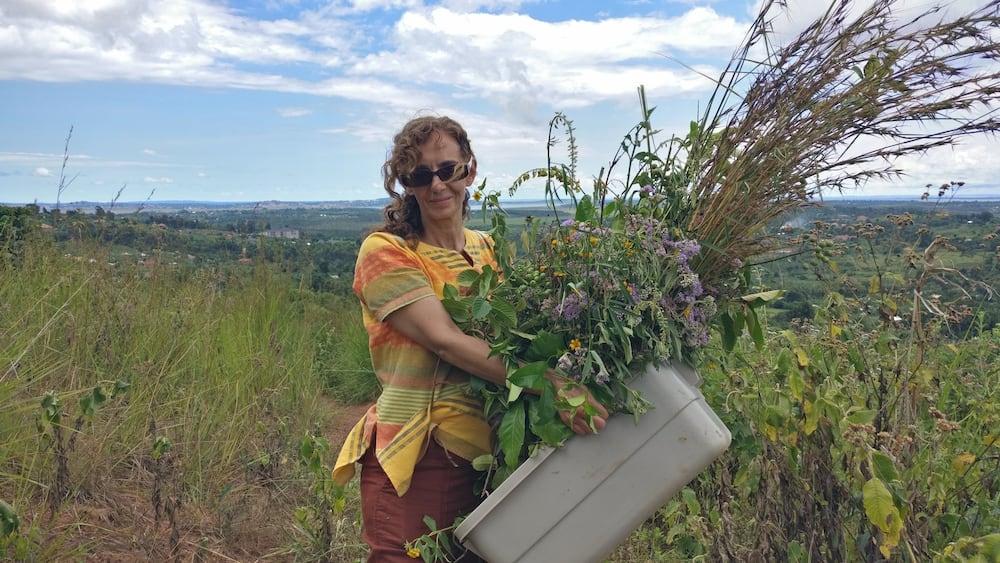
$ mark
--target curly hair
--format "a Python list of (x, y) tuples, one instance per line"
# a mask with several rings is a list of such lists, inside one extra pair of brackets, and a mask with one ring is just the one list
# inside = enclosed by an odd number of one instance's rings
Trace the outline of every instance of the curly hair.
[[(411, 173), (418, 166), (421, 156), (419, 147), (430, 139), (434, 133), (441, 133), (452, 137), (458, 144), (462, 159), (466, 161), (475, 157), (467, 133), (459, 123), (446, 116), (421, 116), (408, 121), (394, 137), (392, 150), (382, 169), (384, 188), (392, 200), (383, 209), (384, 224), (376, 230), (387, 232), (404, 238), (411, 247), (416, 247), (424, 229), (419, 207), (415, 197), (397, 191), (396, 186), (400, 176)], [(466, 192), (463, 208), (463, 218), (468, 218), (470, 210), (469, 193)]]

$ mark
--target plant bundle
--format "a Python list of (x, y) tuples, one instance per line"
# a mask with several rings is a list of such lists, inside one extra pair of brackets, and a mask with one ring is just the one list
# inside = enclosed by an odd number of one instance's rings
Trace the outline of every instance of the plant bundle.
[[(475, 195), (492, 214), (500, 271), (469, 272), (460, 279), (461, 288), (446, 288), (444, 304), (460, 327), (485, 338), (509, 366), (508, 388), (477, 384), (486, 400), (486, 414), (496, 422), (499, 447), (490, 467), (498, 468), (492, 483), (498, 484), (539, 445), (559, 445), (572, 435), (557, 417), (557, 409), (580, 406), (581, 400), (558, 395), (544, 374), (551, 369), (587, 389), (613, 412), (641, 414), (647, 405), (627, 384), (644, 363), (675, 361), (695, 363), (714, 326), (728, 349), (745, 330), (759, 346), (764, 338), (753, 307), (777, 296), (777, 291), (747, 295), (747, 266), (775, 248), (766, 227), (786, 212), (815, 204), (825, 190), (859, 186), (872, 179), (891, 179), (902, 175), (894, 160), (955, 142), (965, 136), (996, 131), (1000, 89), (1000, 48), (992, 36), (1000, 26), (1000, 2), (993, 1), (960, 18), (935, 20), (941, 9), (931, 7), (912, 19), (898, 18), (893, 0), (876, 0), (860, 11), (848, 0), (839, 0), (787, 45), (774, 46), (772, 22), (785, 3), (773, 0), (765, 4), (742, 45), (720, 77), (707, 108), (685, 137), (658, 142), (641, 87), (642, 120), (626, 135), (608, 167), (597, 175), (588, 194), (577, 177), (572, 123), (559, 113), (550, 123), (548, 164), (519, 176), (510, 193), (529, 180), (543, 178), (552, 221), (529, 221), (521, 235), (522, 254), (514, 256), (498, 194), (479, 187)], [(568, 134), (570, 163), (554, 163), (550, 151), (561, 128)]]

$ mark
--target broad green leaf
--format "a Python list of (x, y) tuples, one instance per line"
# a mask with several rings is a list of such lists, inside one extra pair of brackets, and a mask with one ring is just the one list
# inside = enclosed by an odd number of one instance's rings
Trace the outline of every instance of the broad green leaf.
[(784, 292), (783, 290), (769, 290), (771, 291), (762, 292), (741, 296), (740, 299), (754, 307), (760, 306), (774, 301), (779, 299), (783, 296)]
[(790, 350), (783, 347), (779, 352), (775, 362), (775, 375), (783, 379), (788, 377), (788, 376), (792, 371), (792, 354)]
[[(475, 270), (471, 269), (467, 269), (458, 274), (456, 282), (463, 286), (469, 286), (480, 280), (481, 274)], [(484, 271), (485, 273), (485, 266)]]
[(507, 403), (512, 402), (518, 400), (524, 388), (518, 385), (508, 382), (508, 392)]
[(572, 430), (563, 423), (556, 413), (555, 408), (546, 408), (543, 404), (543, 399), (529, 402), (528, 408), (530, 429), (545, 445), (556, 446), (562, 445), (573, 434)]
[(583, 222), (590, 221), (594, 218), (595, 212), (594, 204), (589, 196), (585, 196), (577, 203), (574, 220)]
[(114, 398), (130, 389), (131, 384), (126, 382), (119, 379), (120, 380), (116, 380), (111, 392), (110, 397)]
[(491, 302), (492, 309), (496, 314), (496, 321), (504, 326), (512, 326), (516, 324), (517, 320), (516, 310), (514, 308), (509, 302), (505, 300), (498, 299)]
[(83, 396), (79, 401), (79, 405), (82, 415), (88, 418), (95, 417), (97, 406), (94, 401), (93, 395), (88, 394)]
[(899, 479), (899, 475), (895, 467), (891, 458), (887, 455), (878, 451), (872, 451), (872, 462), (875, 476), (883, 481), (895, 481)]
[(470, 312), (465, 304), (461, 302), (452, 300), (443, 300), (442, 304), (449, 315), (455, 323), (460, 325), (468, 322), (471, 318)]
[(692, 489), (685, 487), (682, 491), (682, 498), (687, 507), (689, 514), (694, 515), (699, 515), (701, 512), (701, 507), (696, 494)]
[(848, 360), (854, 368), (860, 375), (866, 372), (866, 368), (863, 357), (857, 348), (852, 347), (848, 350), (847, 355)]
[(498, 437), (501, 449), (504, 454), (505, 465), (512, 468), (520, 465), (520, 453), (524, 447), (525, 433), (525, 414), (523, 401), (516, 401), (509, 405), (507, 411), (502, 418), (498, 432)]
[(529, 361), (547, 360), (551, 358), (556, 357), (565, 351), (566, 347), (566, 343), (561, 335), (545, 331), (540, 331), (532, 341), (525, 354), (525, 359)]
[(790, 370), (788, 379), (789, 390), (793, 398), (801, 401), (803, 397), (804, 385), (801, 372), (798, 370)]
[(735, 347), (736, 342), (739, 335), (736, 326), (736, 322), (733, 317), (726, 313), (721, 313), (719, 319), (722, 329), (721, 333), (723, 346), (725, 351), (732, 351)]
[(757, 349), (763, 349), (765, 343), (764, 339), (763, 328), (755, 311), (752, 307), (748, 312), (747, 319), (746, 317), (748, 331)]
[(20, 520), (18, 515), (14, 508), (4, 500), (0, 499), (0, 541), (13, 535), (18, 531), (20, 524)]
[(457, 287), (451, 284), (445, 284), (442, 290), (443, 300), (456, 300), (460, 299), (460, 293)]
[(509, 382), (520, 387), (534, 389), (541, 389), (544, 381), (544, 375), (548, 369), (547, 363), (543, 361), (537, 361), (523, 365), (508, 375)]
[(857, 424), (869, 424), (873, 423), (875, 417), (876, 411), (871, 409), (859, 409), (851, 412), (845, 417), (849, 422)]
[(902, 520), (898, 509), (893, 502), (892, 496), (884, 482), (877, 478), (871, 478), (863, 487), (863, 504), (865, 508), (865, 512), (870, 522), (881, 530), (883, 534), (881, 544), (879, 548), (883, 556), (889, 558), (892, 549), (899, 545), (902, 528)]
[(108, 398), (107, 394), (104, 389), (102, 385), (96, 385), (92, 391), (92, 395), (94, 400), (95, 406), (99, 407), (100, 406), (107, 402)]
[(478, 296), (474, 298), (472, 305), (472, 312), (473, 318), (480, 320), (485, 318), (488, 316), (492, 309), (490, 302), (482, 297)]

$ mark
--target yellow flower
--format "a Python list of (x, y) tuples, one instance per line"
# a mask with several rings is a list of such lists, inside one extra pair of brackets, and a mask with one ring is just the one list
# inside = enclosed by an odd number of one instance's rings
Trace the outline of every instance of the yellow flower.
[(582, 344), (580, 340), (576, 338), (573, 338), (569, 343), (569, 348), (574, 351), (579, 350), (577, 349), (581, 348)]
[(552, 246), (557, 247), (559, 246), (560, 242), (558, 239), (552, 239), (551, 244), (552, 242)]
[(543, 264), (544, 265), (539, 265), (539, 270), (540, 272), (544, 272), (547, 270), (547, 266)]
[(626, 248), (627, 249), (632, 247), (633, 245), (632, 241), (628, 240), (625, 240), (623, 244), (624, 248)]
[(420, 558), (420, 551), (415, 548), (409, 548), (407, 551), (407, 555), (411, 558), (415, 559)]
[(592, 245), (595, 245), (599, 242), (597, 237), (595, 237), (591, 236), (589, 240)]
[(472, 196), (475, 201), (481, 201), (482, 197), (483, 197), (481, 192), (479, 191), (475, 191)]

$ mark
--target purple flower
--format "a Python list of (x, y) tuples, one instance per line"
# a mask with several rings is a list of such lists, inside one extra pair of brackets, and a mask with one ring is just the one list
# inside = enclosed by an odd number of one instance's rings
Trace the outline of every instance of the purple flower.
[(587, 293), (583, 291), (571, 291), (561, 301), (552, 308), (552, 315), (553, 319), (558, 320), (572, 321), (579, 317), (580, 313), (584, 311), (589, 305), (589, 301)]

